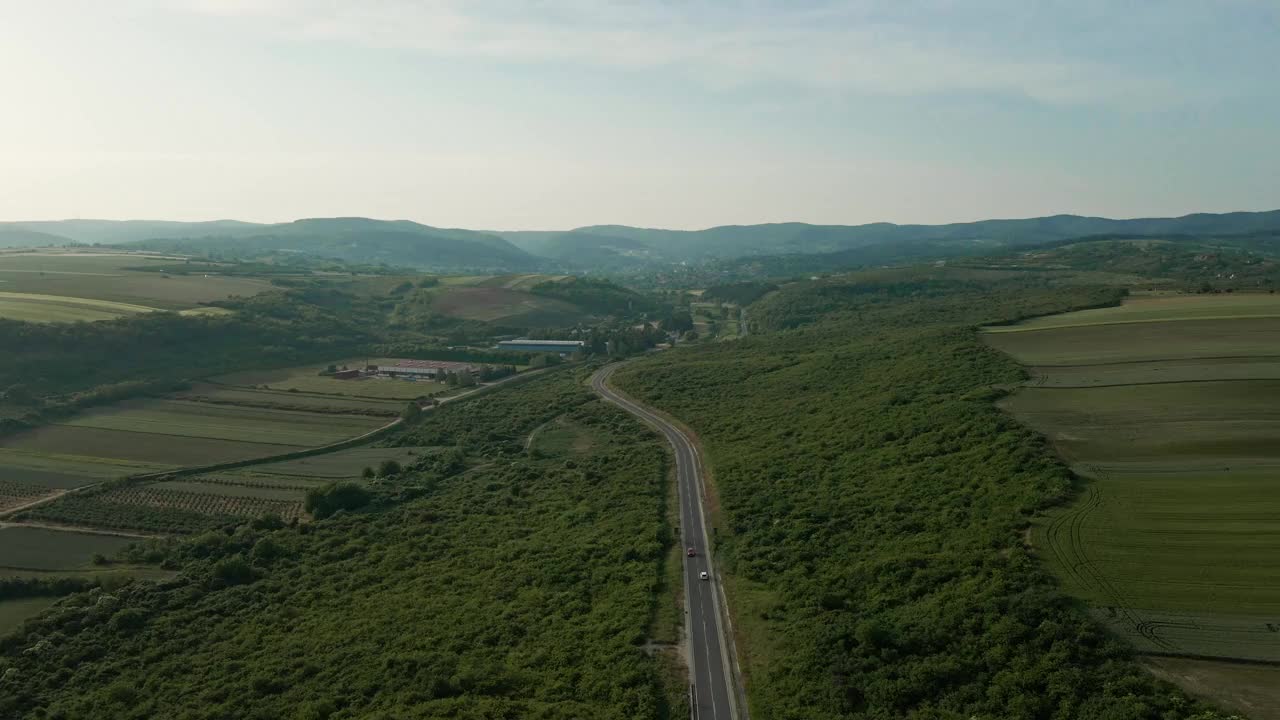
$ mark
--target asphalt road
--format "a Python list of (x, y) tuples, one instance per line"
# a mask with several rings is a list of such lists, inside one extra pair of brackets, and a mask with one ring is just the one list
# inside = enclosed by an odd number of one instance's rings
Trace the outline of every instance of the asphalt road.
[[(702, 483), (696, 448), (684, 432), (647, 408), (615, 393), (606, 382), (617, 366), (609, 366), (597, 372), (591, 379), (593, 389), (604, 398), (641, 419), (664, 435), (674, 450), (680, 506), (682, 548), (694, 547), (698, 553), (694, 558), (685, 557), (686, 637), (688, 641), (690, 667), (694, 689), (694, 716), (700, 720), (739, 720), (731, 671), (731, 656), (721, 621), (721, 609), (717, 601), (716, 580), (704, 518)], [(703, 570), (709, 574), (711, 580), (700, 580)]]

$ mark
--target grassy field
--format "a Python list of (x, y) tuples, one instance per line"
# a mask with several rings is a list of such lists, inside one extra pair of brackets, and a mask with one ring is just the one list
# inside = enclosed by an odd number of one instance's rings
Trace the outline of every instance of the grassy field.
[(571, 325), (583, 319), (586, 315), (579, 307), (561, 300), (535, 295), (506, 287), (464, 286), (450, 286), (437, 293), (432, 305), (434, 311), (457, 318), (490, 322), (509, 322), (513, 324), (527, 326), (560, 326)]
[(1195, 696), (1212, 699), (1228, 709), (1243, 713), (1253, 720), (1280, 720), (1280, 667), (1268, 666), (1245, 666), (1203, 660), (1174, 658), (1150, 658), (1145, 663), (1154, 674), (1161, 678), (1178, 684)]
[(150, 312), (155, 309), (142, 306), (95, 299), (8, 292), (0, 291), (0, 318), (30, 322), (66, 322), (107, 320), (139, 313)]
[(35, 616), (55, 603), (58, 598), (54, 597), (34, 597), (0, 601), (0, 637), (5, 635), (21, 626), (24, 621)]
[[(140, 400), (124, 402), (105, 408), (88, 411), (66, 422), (63, 427), (91, 428), (153, 435), (176, 436), (186, 439), (212, 439), (261, 444), (308, 447), (324, 445), (367, 432), (386, 423), (385, 419), (363, 416), (297, 412), (265, 408), (214, 405), (176, 400)], [(161, 438), (151, 437), (147, 442), (161, 442)]]
[(539, 430), (531, 444), (530, 449), (551, 456), (564, 456), (583, 455), (589, 453), (596, 444), (596, 438), (592, 430), (566, 417), (561, 417)]
[[(296, 391), (300, 394), (311, 394), (379, 400), (394, 400), (407, 401), (423, 396), (434, 396), (444, 394), (454, 389), (442, 383), (432, 382), (414, 382), (390, 378), (368, 378), (352, 380), (340, 380), (318, 374), (326, 367), (326, 363), (289, 368), (235, 373), (212, 378), (212, 382), (222, 385), (244, 388), (260, 388), (264, 386), (273, 391)], [(362, 358), (337, 362), (339, 366), (346, 364), (352, 367), (362, 366), (366, 360)], [(395, 361), (387, 358), (373, 358), (368, 361), (373, 364)]]
[(0, 574), (9, 574), (6, 570), (45, 570), (66, 571), (89, 567), (93, 555), (99, 553), (110, 556), (131, 542), (130, 538), (98, 534), (57, 531), (40, 528), (7, 526), (0, 528)]
[(0, 291), (108, 301), (161, 309), (178, 310), (191, 308), (202, 302), (221, 299), (234, 295), (250, 296), (271, 288), (269, 281), (252, 278), (194, 275), (167, 275), (156, 272), (141, 272), (127, 268), (174, 263), (161, 257), (133, 254), (41, 251), (0, 253)]
[(1272, 295), (1138, 297), (1122, 306), (1038, 319), (986, 335), (987, 341), (1030, 367), (1031, 385), (1000, 401), (1003, 408), (1044, 434), (1084, 480), (1079, 500), (1054, 512), (1033, 529), (1032, 540), (1072, 593), (1086, 600), (1102, 620), (1144, 652), (1280, 661), (1280, 636), (1276, 623), (1280, 605), (1280, 534), (1273, 523), (1280, 506), (1280, 320), (1269, 316), (1280, 304)]
[(1120, 460), (1165, 460), (1182, 464), (1185, 458), (1266, 458), (1280, 461), (1280, 380), (1252, 380), (1235, 382), (1217, 381), (1058, 389), (1041, 387), (1026, 388), (1001, 403), (1003, 407), (1049, 436), (1062, 454), (1073, 463), (1093, 463)]

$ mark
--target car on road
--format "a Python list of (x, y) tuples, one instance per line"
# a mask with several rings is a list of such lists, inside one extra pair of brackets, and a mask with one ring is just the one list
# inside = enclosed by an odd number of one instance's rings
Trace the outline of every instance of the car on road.
[(696, 551), (694, 547), (689, 547), (687, 550), (687, 555), (688, 557), (692, 557), (696, 556)]
[(709, 576), (707, 571), (702, 571), (700, 574), (700, 579), (704, 581), (709, 580)]

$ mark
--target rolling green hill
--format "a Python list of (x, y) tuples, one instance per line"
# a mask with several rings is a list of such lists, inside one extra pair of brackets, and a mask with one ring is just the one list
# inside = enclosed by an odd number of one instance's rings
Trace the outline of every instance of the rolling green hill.
[(478, 231), (436, 228), (405, 220), (386, 221), (363, 218), (314, 218), (276, 224), (256, 224), (225, 220), (201, 223), (77, 220), (0, 224), (0, 245), (8, 233), (14, 244), (61, 244), (66, 241), (123, 244), (155, 250), (252, 258), (267, 253), (301, 253), (359, 263), (383, 263), (433, 269), (518, 272), (552, 269), (628, 270), (648, 265), (765, 257), (784, 274), (818, 272), (832, 269), (953, 257), (994, 254), (1008, 249), (1043, 245), (1086, 236), (1231, 236), (1280, 232), (1280, 210), (1121, 220), (1070, 215), (932, 225), (865, 224), (856, 226), (791, 223), (722, 226), (693, 231), (641, 228), (619, 225), (596, 225), (564, 231)]
[(153, 250), (225, 257), (251, 258), (267, 254), (285, 252), (303, 253), (357, 263), (381, 263), (437, 270), (531, 270), (541, 266), (539, 260), (498, 237), (465, 230), (443, 230), (405, 221), (382, 221), (359, 218), (335, 218), (331, 219), (306, 219), (280, 225), (262, 226), (202, 237), (173, 237), (136, 242), (129, 246)]

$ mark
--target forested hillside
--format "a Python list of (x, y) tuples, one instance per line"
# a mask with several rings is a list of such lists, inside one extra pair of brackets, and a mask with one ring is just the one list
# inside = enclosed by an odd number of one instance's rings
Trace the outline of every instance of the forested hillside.
[[(455, 443), (457, 463), (423, 462), (378, 482), (368, 506), (295, 527), (264, 521), (214, 531), (183, 542), (158, 542), (128, 553), (133, 560), (163, 561), (181, 574), (157, 586), (134, 584), (109, 593), (81, 593), (64, 601), (24, 631), (0, 640), (0, 718), (461, 718), (618, 719), (679, 717), (680, 687), (664, 690), (661, 664), (641, 647), (658, 610), (655, 590), (672, 540), (665, 518), (667, 479), (664, 455), (656, 440), (629, 417), (593, 398), (582, 382), (586, 371), (563, 370), (483, 398), (437, 409), (395, 441)], [(558, 416), (582, 433), (592, 451), (546, 449), (526, 455), (523, 442), (535, 428)]]
[(804, 720), (844, 718), (1065, 718), (1170, 720), (1206, 716), (1179, 691), (1146, 675), (1122, 647), (1061, 592), (1023, 539), (1032, 516), (1072, 495), (1072, 478), (1040, 438), (994, 408), (995, 387), (1021, 379), (1021, 368), (977, 341), (975, 325), (1118, 301), (1120, 291), (1087, 287), (1053, 288), (1045, 278), (937, 269), (881, 272), (790, 286), (753, 307), (752, 320), (763, 332), (732, 343), (708, 344), (647, 358), (617, 373), (617, 384), (696, 428), (706, 447), (720, 506), (716, 541), (725, 567), (753, 717)]

